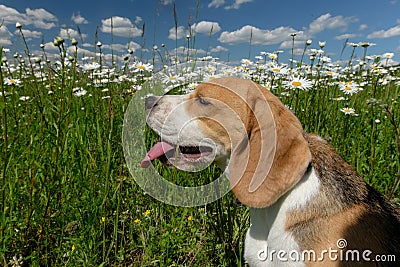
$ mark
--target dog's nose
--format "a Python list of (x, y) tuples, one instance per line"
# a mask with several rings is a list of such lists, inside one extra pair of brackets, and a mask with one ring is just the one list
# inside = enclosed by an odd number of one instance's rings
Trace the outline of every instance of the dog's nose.
[(148, 110), (154, 107), (160, 99), (162, 97), (158, 96), (148, 96), (145, 100), (145, 106), (146, 110)]

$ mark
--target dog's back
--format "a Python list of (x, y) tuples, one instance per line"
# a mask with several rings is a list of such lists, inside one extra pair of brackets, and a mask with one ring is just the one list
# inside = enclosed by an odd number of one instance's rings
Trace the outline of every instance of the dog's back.
[(328, 143), (320, 137), (315, 135), (304, 135), (308, 142), (312, 156), (311, 164), (320, 179), (320, 193), (305, 207), (299, 211), (293, 211), (289, 217), (293, 219), (287, 225), (292, 231), (302, 250), (313, 250), (319, 255), (330, 248), (338, 250), (337, 256), (342, 259), (336, 263), (327, 257), (323, 262), (313, 262), (317, 265), (327, 266), (333, 263), (334, 266), (399, 266), (400, 256), (400, 209), (388, 201), (374, 189), (365, 183), (352, 167), (342, 159)]

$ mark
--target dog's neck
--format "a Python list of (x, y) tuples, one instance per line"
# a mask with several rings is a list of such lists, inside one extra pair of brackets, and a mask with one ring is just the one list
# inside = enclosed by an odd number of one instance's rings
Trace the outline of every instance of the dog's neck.
[(271, 252), (273, 250), (277, 251), (282, 250), (287, 252), (296, 250), (297, 252), (300, 249), (293, 237), (286, 229), (286, 217), (289, 212), (295, 209), (300, 209), (308, 203), (319, 191), (319, 180), (311, 166), (298, 183), (290, 190), (271, 206), (263, 208), (250, 208), (250, 218), (251, 222), (250, 227), (247, 233), (246, 240), (245, 254), (247, 259), (258, 259), (260, 251), (267, 251)]
[(290, 190), (286, 193), (276, 202), (270, 206), (263, 208), (250, 208), (252, 226), (258, 227), (258, 223), (262, 230), (267, 235), (266, 237), (270, 236), (273, 228), (277, 227), (281, 228), (280, 231), (284, 231), (286, 214), (293, 210), (299, 210), (311, 200), (319, 191), (319, 180), (311, 166), (298, 183)]

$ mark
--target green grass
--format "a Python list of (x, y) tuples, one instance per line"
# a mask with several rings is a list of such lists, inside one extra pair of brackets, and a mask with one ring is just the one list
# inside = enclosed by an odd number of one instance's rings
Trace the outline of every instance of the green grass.
[[(29, 59), (14, 58), (14, 62), (3, 62), (0, 74), (2, 122), (0, 127), (1, 201), (0, 265), (11, 265), (13, 257), (22, 258), (24, 266), (242, 266), (244, 235), (249, 222), (248, 210), (236, 202), (231, 192), (217, 201), (205, 206), (188, 208), (171, 206), (155, 200), (139, 187), (129, 172), (125, 162), (122, 144), (123, 116), (134, 93), (130, 86), (142, 85), (144, 76), (127, 72), (127, 67), (93, 76), (111, 68), (104, 63), (94, 71), (81, 71), (76, 64), (79, 60), (76, 56), (57, 67), (53, 62), (29, 63)], [(399, 67), (387, 68), (388, 74), (374, 74), (371, 69), (342, 72), (339, 79), (322, 76), (322, 67), (314, 64), (313, 71), (303, 76), (316, 83), (311, 90), (285, 90), (282, 77), (274, 80), (274, 93), (293, 109), (307, 132), (314, 132), (328, 139), (343, 157), (373, 186), (387, 196), (393, 191), (400, 164), (398, 124), (400, 113)], [(155, 162), (156, 166), (162, 175), (174, 183), (190, 186), (204, 184), (220, 174), (213, 165), (199, 173), (186, 173), (166, 168)], [(343, 101), (331, 100), (343, 95), (335, 82), (347, 79), (357, 83), (366, 82), (363, 90)], [(346, 106), (353, 107), (359, 116), (348, 116), (339, 110)], [(21, 80), (21, 85), (6, 84), (6, 77)], [(88, 92), (83, 96), (74, 96), (74, 88), (82, 88)], [(66, 56), (64, 46), (60, 45), (60, 58), (63, 63)], [(246, 71), (255, 81), (259, 77), (256, 71)], [(398, 189), (391, 198), (398, 203), (399, 194)], [(148, 146), (155, 141), (154, 136), (148, 138)], [(136, 77), (136, 81), (115, 78)], [(291, 96), (284, 96), (281, 92), (289, 92)], [(29, 96), (28, 100), (20, 100), (24, 96)], [(33, 75), (40, 72), (43, 78)], [(99, 84), (97, 79), (106, 79)], [(12, 71), (11, 66), (20, 68)]]

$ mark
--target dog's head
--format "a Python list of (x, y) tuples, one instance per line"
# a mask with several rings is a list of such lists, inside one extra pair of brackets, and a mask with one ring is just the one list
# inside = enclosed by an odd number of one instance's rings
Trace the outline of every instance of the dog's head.
[(187, 95), (168, 95), (161, 97), (150, 96), (146, 100), (147, 124), (160, 136), (162, 141), (156, 144), (148, 153), (146, 157), (142, 162), (142, 167), (147, 167), (150, 161), (159, 157), (165, 157), (169, 163), (182, 170), (195, 170), (214, 161), (225, 169), (228, 174), (233, 192), (242, 203), (252, 207), (263, 207), (271, 205), (281, 196), (297, 183), (306, 170), (311, 160), (311, 155), (306, 141), (303, 136), (303, 130), (297, 118), (271, 93), (252, 81), (236, 78), (219, 78), (199, 85), (194, 92)]

